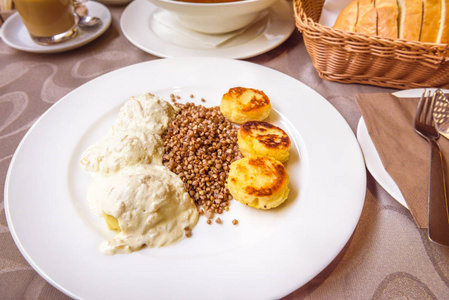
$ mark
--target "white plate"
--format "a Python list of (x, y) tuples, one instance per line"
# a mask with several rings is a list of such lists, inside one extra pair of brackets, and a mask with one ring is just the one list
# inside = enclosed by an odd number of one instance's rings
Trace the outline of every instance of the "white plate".
[(92, 1), (88, 1), (86, 4), (90, 14), (101, 18), (102, 22), (99, 26), (89, 29), (80, 29), (78, 36), (73, 39), (58, 44), (50, 45), (40, 45), (33, 42), (26, 29), (18, 13), (15, 13), (7, 19), (0, 29), (3, 41), (9, 46), (16, 49), (28, 52), (41, 53), (54, 53), (68, 51), (82, 46), (94, 40), (107, 30), (111, 23), (111, 15), (107, 7), (100, 3)]
[(269, 9), (269, 13), (267, 17), (251, 26), (249, 29), (218, 47), (213, 48), (183, 36), (167, 28), (152, 18), (159, 9), (147, 0), (135, 0), (127, 6), (122, 15), (120, 24), (125, 37), (134, 45), (144, 51), (160, 57), (215, 57), (240, 59), (252, 57), (266, 52), (282, 44), (291, 34), (295, 27), (292, 8), (289, 2), (282, 0)]
[[(366, 165), (368, 169), (377, 182), (396, 200), (405, 207), (408, 208), (404, 198), (397, 185), (385, 169), (377, 151), (371, 139), (362, 116), (358, 124), (357, 133), (357, 138), (362, 149)], [(393, 93), (394, 96), (405, 98), (413, 98), (422, 96), (423, 89), (411, 89), (409, 90), (403, 90)], [(447, 94), (449, 90), (442, 90)], [(434, 89), (427, 89), (433, 92)]]
[(405, 207), (408, 208), (408, 207), (403, 196), (395, 182), (388, 173), (385, 169), (380, 158), (378, 153), (369, 135), (368, 130), (364, 121), (363, 116), (359, 121), (357, 129), (357, 138), (362, 149), (366, 164), (367, 168), (377, 182), (396, 200)]
[(124, 5), (127, 4), (133, 0), (97, 0), (97, 1), (106, 5), (118, 5), (116, 6), (120, 5)]
[[(126, 67), (99, 77), (78, 88), (53, 105), (30, 129), (20, 144), (11, 162), (5, 185), (5, 209), (9, 228), (18, 247), (29, 263), (49, 282), (70, 296), (85, 299), (131, 299), (135, 298), (174, 299), (269, 299), (279, 298), (295, 290), (313, 278), (333, 260), (349, 240), (358, 222), (364, 202), (366, 187), (366, 174), (362, 155), (354, 134), (341, 115), (319, 94), (295, 79), (274, 70), (244, 61), (213, 58), (178, 58), (151, 61)], [(233, 201), (229, 211), (220, 216), (225, 223), (207, 225), (203, 216), (193, 233), (193, 237), (166, 248), (146, 249), (127, 255), (106, 256), (99, 253), (98, 246), (105, 239), (114, 235), (107, 230), (103, 221), (88, 210), (85, 199), (89, 176), (79, 169), (79, 160), (83, 150), (106, 134), (116, 117), (119, 109), (130, 95), (137, 95), (149, 91), (167, 99), (172, 92), (191, 102), (190, 94), (194, 94), (196, 99), (206, 98), (206, 103), (196, 101), (207, 106), (219, 105), (222, 94), (235, 85), (263, 89), (271, 99), (274, 108), (268, 120), (286, 129), (292, 140), (291, 158), (286, 165), (290, 178), (290, 198), (278, 209), (267, 211), (256, 210)], [(235, 218), (240, 223), (235, 226), (230, 223)]]

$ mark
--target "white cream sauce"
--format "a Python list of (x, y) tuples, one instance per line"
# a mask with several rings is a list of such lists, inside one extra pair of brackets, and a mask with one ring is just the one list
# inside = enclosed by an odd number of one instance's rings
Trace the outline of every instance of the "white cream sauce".
[(145, 93), (137, 97), (131, 97), (121, 108), (116, 122), (112, 128), (112, 133), (123, 131), (143, 131), (147, 133), (162, 134), (167, 127), (170, 121), (176, 114), (179, 110), (166, 101), (156, 97), (149, 93)]
[(102, 218), (108, 215), (116, 218), (121, 231), (111, 240), (103, 242), (100, 246), (100, 251), (106, 254), (127, 253), (138, 250), (145, 246), (152, 247), (160, 247), (169, 245), (185, 236), (185, 228), (193, 229), (197, 223), (199, 215), (195, 204), (188, 194), (180, 177), (161, 164), (164, 149), (161, 135), (168, 126), (169, 122), (176, 114), (178, 110), (169, 103), (149, 93), (136, 97), (131, 97), (121, 108), (117, 119), (107, 136), (84, 151), (80, 162), (83, 169), (92, 175), (92, 181), (87, 196), (88, 205), (93, 212)]
[(117, 172), (121, 169), (127, 166), (131, 166), (137, 164), (149, 164), (153, 163), (158, 165), (162, 165), (162, 157), (164, 150), (163, 142), (160, 135), (135, 131), (137, 132), (129, 132), (123, 131), (112, 135), (108, 135), (104, 138), (85, 150), (80, 161), (83, 168), (86, 172), (98, 172), (105, 175), (110, 175)]
[(131, 167), (125, 168), (112, 176), (98, 176), (94, 177), (87, 196), (88, 205), (93, 212), (100, 216), (107, 214), (116, 218), (122, 231), (112, 239), (104, 242), (100, 246), (100, 251), (106, 254), (127, 253), (140, 249), (144, 246), (153, 247), (160, 247), (170, 245), (184, 236), (186, 227), (193, 229), (197, 223), (199, 215), (196, 206), (188, 194), (181, 179), (164, 166), (146, 165), (138, 165)]

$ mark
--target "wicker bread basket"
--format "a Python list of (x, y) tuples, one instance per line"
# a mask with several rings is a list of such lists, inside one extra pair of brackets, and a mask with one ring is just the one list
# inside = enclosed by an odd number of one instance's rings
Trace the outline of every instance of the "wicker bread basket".
[(346, 32), (322, 25), (318, 23), (325, 0), (293, 0), (296, 23), (297, 28), (303, 35), (305, 46), (320, 77), (327, 80), (345, 83), (359, 83), (399, 89), (430, 87), (449, 88), (449, 55), (449, 49), (447, 44), (441, 44), (425, 43), (402, 40), (394, 40), (350, 32)]

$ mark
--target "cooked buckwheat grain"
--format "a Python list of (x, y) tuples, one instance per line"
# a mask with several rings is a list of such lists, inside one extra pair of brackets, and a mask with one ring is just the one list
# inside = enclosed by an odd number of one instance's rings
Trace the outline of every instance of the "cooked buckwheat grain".
[(190, 195), (200, 209), (204, 210), (204, 214), (210, 219), (215, 212), (220, 214), (229, 209), (229, 202), (232, 198), (225, 185), (230, 163), (242, 157), (237, 144), (237, 128), (233, 125), (222, 115), (218, 106), (209, 108), (191, 103), (182, 104), (176, 103), (181, 109), (180, 113), (172, 120), (163, 136), (165, 151), (163, 157), (163, 163), (173, 172), (179, 175), (183, 181)]

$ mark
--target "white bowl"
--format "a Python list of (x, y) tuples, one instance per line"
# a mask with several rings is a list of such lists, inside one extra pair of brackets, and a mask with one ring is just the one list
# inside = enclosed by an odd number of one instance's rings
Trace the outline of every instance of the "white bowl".
[(147, 0), (158, 7), (169, 11), (174, 14), (181, 25), (193, 30), (209, 34), (219, 34), (234, 31), (242, 28), (248, 25), (255, 20), (261, 11), (271, 6), (279, 0), (245, 0), (233, 2), (211, 3), (201, 3), (185, 2), (173, 0)]

